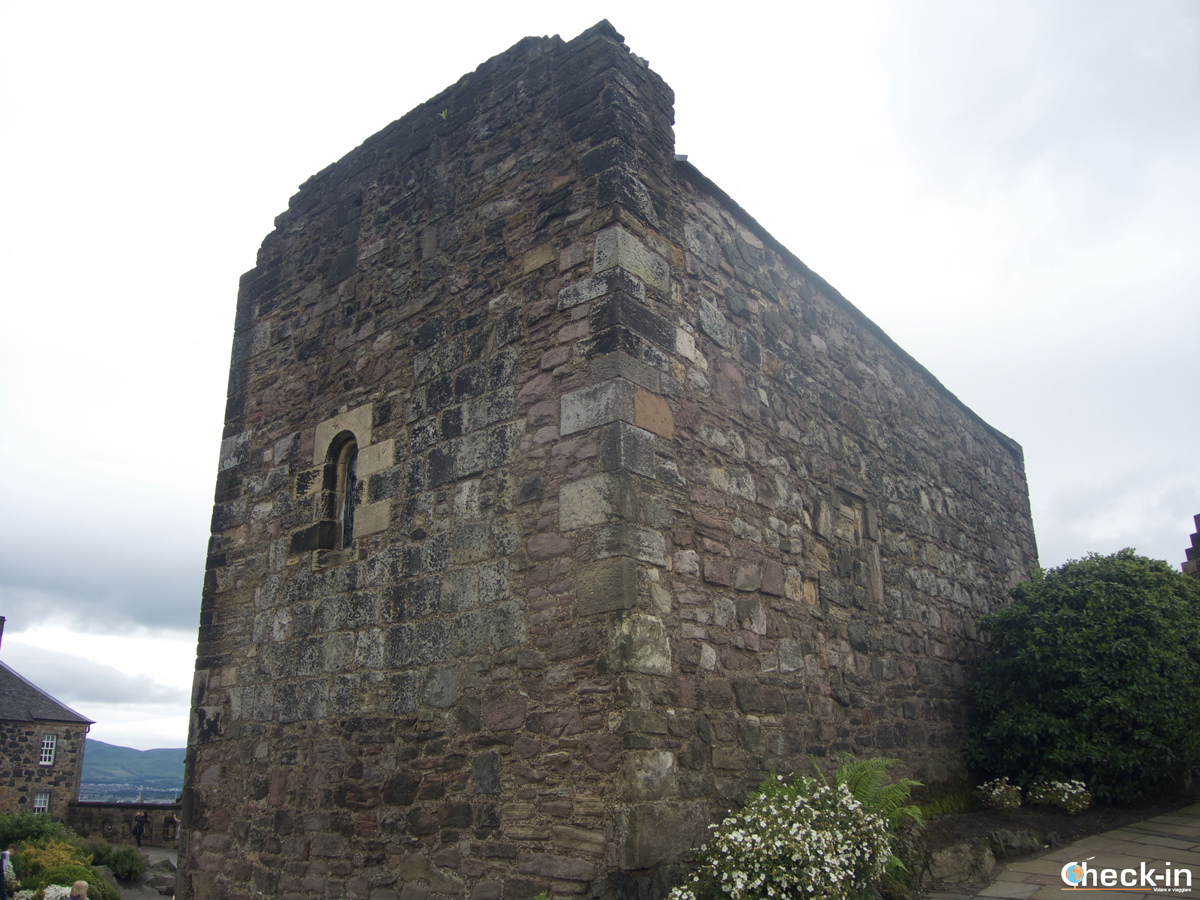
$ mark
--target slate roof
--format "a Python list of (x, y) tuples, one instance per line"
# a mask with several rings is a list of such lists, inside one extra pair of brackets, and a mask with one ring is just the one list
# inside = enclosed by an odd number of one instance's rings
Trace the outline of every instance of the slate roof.
[(48, 721), (90, 725), (95, 723), (71, 709), (34, 685), (5, 664), (0, 661), (0, 720), (13, 721)]

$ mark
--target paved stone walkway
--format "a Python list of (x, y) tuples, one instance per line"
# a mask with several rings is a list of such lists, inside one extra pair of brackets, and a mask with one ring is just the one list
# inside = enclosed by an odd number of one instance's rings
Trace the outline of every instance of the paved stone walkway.
[[(1200, 803), (1177, 811), (1087, 838), (1037, 857), (1006, 864), (999, 870), (993, 882), (986, 885), (954, 885), (925, 894), (926, 900), (970, 900), (975, 897), (1008, 900), (1070, 900), (1092, 898), (1108, 900), (1177, 897), (1188, 899), (1200, 897)], [(1089, 870), (1098, 870), (1097, 875), (1087, 874), (1087, 888), (1069, 888), (1062, 878), (1063, 866), (1069, 862), (1085, 862)], [(1134, 886), (1121, 887), (1119, 879), (1125, 869), (1135, 870)], [(1100, 880), (1106, 869), (1115, 870), (1115, 886), (1106, 888)], [(1180, 874), (1179, 889), (1175, 889), (1175, 870), (1189, 870), (1193, 884), (1187, 890), (1188, 878)], [(1154, 873), (1156, 889), (1152, 889), (1142, 876), (1142, 871)], [(1170, 862), (1170, 890), (1161, 882)]]

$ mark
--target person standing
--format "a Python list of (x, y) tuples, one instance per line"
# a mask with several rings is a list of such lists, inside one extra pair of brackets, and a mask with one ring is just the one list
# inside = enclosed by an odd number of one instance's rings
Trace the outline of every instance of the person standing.
[[(7, 848), (0, 855), (0, 900), (7, 900), (7, 889), (10, 876), (10, 873), (15, 874), (10, 860), (12, 848)], [(16, 886), (15, 878), (13, 878), (13, 885)]]
[(144, 811), (139, 811), (134, 817), (132, 833), (135, 838), (138, 849), (141, 849), (142, 839), (145, 829), (146, 815)]

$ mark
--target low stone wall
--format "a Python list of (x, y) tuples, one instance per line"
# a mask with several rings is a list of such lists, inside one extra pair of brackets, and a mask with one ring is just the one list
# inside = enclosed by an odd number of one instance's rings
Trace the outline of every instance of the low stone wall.
[(82, 837), (100, 837), (112, 844), (136, 844), (132, 831), (134, 816), (140, 811), (146, 812), (148, 819), (142, 839), (142, 845), (178, 850), (178, 827), (181, 805), (176, 803), (112, 803), (77, 801), (68, 804), (66, 824)]

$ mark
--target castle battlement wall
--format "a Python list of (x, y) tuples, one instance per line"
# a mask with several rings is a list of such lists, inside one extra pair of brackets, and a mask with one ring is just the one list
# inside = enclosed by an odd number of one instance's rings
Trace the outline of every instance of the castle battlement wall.
[(181, 896), (423, 900), (429, 893), (482, 900), (662, 889), (653, 872), (680, 859), (768, 768), (789, 771), (840, 751), (900, 757), (906, 773), (931, 782), (963, 775), (965, 665), (980, 640), (974, 623), (1038, 564), (1020, 447), (985, 423), (686, 162), (674, 158), (672, 91), (602, 23), (572, 41), (526, 38), (303, 184), (242, 279), (201, 620), (183, 816)]

